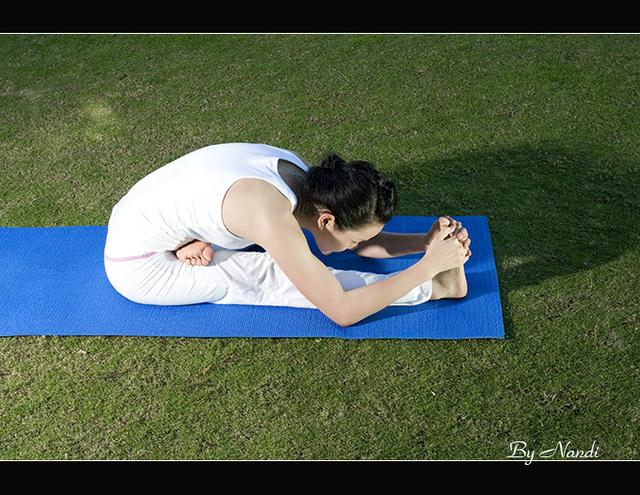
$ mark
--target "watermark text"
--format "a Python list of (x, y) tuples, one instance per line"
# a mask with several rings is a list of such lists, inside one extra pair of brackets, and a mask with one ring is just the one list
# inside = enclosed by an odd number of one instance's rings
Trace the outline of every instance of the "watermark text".
[(585, 459), (598, 458), (600, 455), (596, 440), (592, 443), (591, 448), (587, 450), (576, 449), (569, 440), (565, 442), (561, 441), (557, 442), (553, 448), (547, 449), (537, 452), (533, 449), (529, 449), (525, 441), (517, 441), (509, 443), (510, 454), (507, 459), (524, 459), (527, 466), (536, 459), (557, 459), (561, 458), (576, 459)]

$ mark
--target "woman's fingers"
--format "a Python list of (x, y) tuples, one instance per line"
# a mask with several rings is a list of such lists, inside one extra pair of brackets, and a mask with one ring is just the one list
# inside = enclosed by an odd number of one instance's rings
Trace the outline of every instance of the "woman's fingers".
[[(471, 243), (468, 233), (468, 230), (462, 226), (462, 223), (449, 216), (443, 216), (439, 218), (442, 228), (441, 232), (444, 240), (447, 240), (454, 236), (459, 242), (459, 246), (466, 252), (468, 257), (472, 255), (469, 247)], [(448, 220), (450, 225), (444, 226)]]
[(461, 226), (457, 229), (456, 233), (456, 237), (461, 241), (463, 241), (468, 238), (468, 233), (467, 229)]
[(452, 236), (459, 238), (460, 236), (459, 232), (460, 233), (463, 229), (461, 222), (458, 221), (449, 216), (444, 216), (439, 218), (443, 219), (442, 223), (449, 221), (449, 226), (451, 226), (454, 228), (452, 232), (447, 235)]
[(445, 240), (451, 238), (455, 231), (455, 225), (452, 224), (441, 229), (441, 238)]
[(449, 216), (444, 217), (448, 219), (449, 219), (451, 223), (455, 225), (456, 229), (455, 233), (454, 234), (455, 236), (462, 240), (466, 237), (468, 237), (468, 233), (467, 229), (463, 227), (462, 223), (460, 221), (456, 220)]

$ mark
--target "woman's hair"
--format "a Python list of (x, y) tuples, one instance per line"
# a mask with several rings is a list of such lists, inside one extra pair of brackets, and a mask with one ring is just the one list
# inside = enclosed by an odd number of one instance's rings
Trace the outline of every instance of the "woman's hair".
[(385, 224), (390, 220), (397, 205), (396, 187), (393, 181), (386, 178), (369, 162), (358, 160), (347, 162), (331, 151), (324, 157), (319, 166), (311, 166), (306, 175), (298, 208), (305, 215), (313, 216), (319, 208), (328, 208), (335, 217), (335, 223), (338, 230), (355, 230), (376, 223)]

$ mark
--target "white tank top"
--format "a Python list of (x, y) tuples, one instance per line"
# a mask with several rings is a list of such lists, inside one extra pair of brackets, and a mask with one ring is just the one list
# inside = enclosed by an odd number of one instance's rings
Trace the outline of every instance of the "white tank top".
[(308, 167), (297, 155), (290, 151), (264, 144), (238, 143), (227, 143), (208, 146), (194, 151), (173, 161), (149, 174), (136, 183), (114, 207), (109, 221), (105, 252), (110, 258), (141, 255), (148, 252), (172, 251), (191, 240), (200, 239), (226, 249), (241, 249), (254, 243), (231, 233), (222, 222), (222, 200), (232, 184), (243, 178), (259, 178), (269, 182), (291, 201), (293, 213), (297, 203), (296, 195), (277, 172), (279, 158), (291, 162), (307, 172)]

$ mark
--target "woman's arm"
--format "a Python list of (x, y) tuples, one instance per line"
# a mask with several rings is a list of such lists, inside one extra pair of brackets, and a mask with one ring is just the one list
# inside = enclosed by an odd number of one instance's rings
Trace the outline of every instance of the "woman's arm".
[(433, 262), (424, 258), (406, 269), (383, 280), (350, 290), (345, 291), (336, 277), (311, 251), (307, 241), (296, 219), (291, 215), (290, 206), (284, 196), (273, 200), (272, 207), (263, 209), (270, 214), (257, 214), (249, 220), (254, 223), (249, 226), (254, 241), (265, 248), (285, 275), (292, 283), (315, 307), (340, 326), (349, 326), (390, 305), (395, 301), (436, 274), (433, 268)]
[(352, 251), (360, 256), (374, 258), (389, 258), (418, 253), (424, 253), (427, 241), (426, 234), (406, 234), (382, 231), (377, 235), (367, 241), (360, 243), (358, 247)]
[[(326, 316), (342, 327), (350, 326), (390, 305), (416, 287), (435, 276), (436, 272), (431, 261), (423, 258), (409, 267), (382, 280), (349, 290), (344, 290), (337, 278), (310, 250), (305, 237), (296, 220), (292, 219), (290, 223), (273, 221), (267, 228), (271, 233), (266, 232), (261, 243), (279, 266), (284, 274), (303, 295)], [(273, 230), (279, 233), (273, 236)]]

